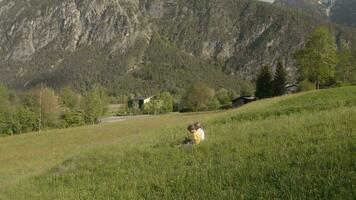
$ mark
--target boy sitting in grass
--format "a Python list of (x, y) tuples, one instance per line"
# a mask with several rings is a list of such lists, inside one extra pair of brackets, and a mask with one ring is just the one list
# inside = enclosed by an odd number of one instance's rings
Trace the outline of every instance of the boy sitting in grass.
[(201, 135), (196, 129), (194, 125), (192, 124), (187, 127), (187, 131), (188, 130), (190, 134), (189, 138), (186, 138), (183, 142), (183, 144), (193, 145), (194, 144), (199, 144), (201, 141)]

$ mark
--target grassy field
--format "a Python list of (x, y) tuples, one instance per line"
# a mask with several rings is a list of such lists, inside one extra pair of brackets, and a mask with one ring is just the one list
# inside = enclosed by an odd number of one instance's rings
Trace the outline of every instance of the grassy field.
[[(111, 124), (45, 132), (4, 138), (0, 138), (0, 199), (354, 199), (356, 187), (356, 87), (341, 88), (310, 92), (255, 102), (241, 108), (225, 112), (186, 114), (176, 114), (130, 120)], [(191, 147), (178, 147), (179, 143), (185, 135), (185, 125), (195, 121), (204, 121), (207, 139), (202, 145)]]

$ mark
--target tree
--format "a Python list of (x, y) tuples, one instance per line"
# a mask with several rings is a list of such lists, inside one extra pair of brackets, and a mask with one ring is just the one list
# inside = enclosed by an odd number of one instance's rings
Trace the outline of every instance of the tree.
[(182, 100), (182, 102), (185, 108), (193, 111), (204, 110), (208, 109), (208, 104), (213, 100), (214, 96), (214, 90), (206, 85), (204, 82), (196, 82), (187, 90), (185, 95)]
[(337, 81), (339, 81), (343, 83), (350, 84), (356, 80), (356, 64), (353, 59), (352, 53), (350, 48), (345, 45), (344, 44), (339, 52), (339, 61), (337, 71), (336, 73)]
[(240, 95), (243, 96), (249, 96), (254, 94), (255, 92), (255, 85), (249, 81), (245, 80), (243, 81), (241, 81), (240, 86)]
[(13, 133), (12, 128), (12, 115), (11, 106), (9, 100), (8, 92), (7, 90), (4, 86), (0, 84), (0, 134), (11, 134)]
[(69, 87), (64, 87), (60, 92), (59, 94), (61, 103), (63, 106), (72, 110), (78, 108), (80, 105), (80, 95), (76, 93)]
[(40, 117), (41, 125), (44, 127), (56, 127), (59, 125), (60, 109), (59, 100), (55, 93), (53, 89), (49, 88), (41, 88), (39, 92), (40, 110)]
[(162, 105), (161, 112), (164, 113), (172, 112), (173, 111), (173, 107), (174, 103), (173, 96), (168, 92), (162, 92), (157, 95), (157, 97), (162, 103)]
[(64, 111), (61, 117), (62, 121), (61, 122), (61, 127), (67, 128), (70, 127), (80, 126), (85, 124), (84, 116), (81, 110), (76, 110), (78, 109), (69, 110), (69, 109)]
[[(217, 109), (221, 108), (221, 105), (219, 101), (216, 97), (214, 97), (207, 103), (206, 108), (208, 110), (219, 110)], [(227, 105), (225, 106), (229, 106), (231, 105)]]
[(287, 83), (287, 73), (281, 62), (278, 62), (276, 69), (276, 70), (273, 82), (273, 95), (278, 96), (284, 95), (286, 92), (286, 90), (285, 86)]
[[(36, 118), (32, 128), (34, 130), (32, 131), (37, 131), (41, 128), (40, 123), (41, 123), (40, 116), (41, 118), (40, 109), (40, 103), (39, 99), (40, 95), (39, 94), (39, 90), (32, 90), (22, 93), (18, 94), (19, 96), (20, 102), (18, 106), (17, 104), (17, 124), (21, 123), (21, 121), (26, 121), (27, 119), (26, 118), (22, 118), (22, 120), (20, 116), (22, 112), (25, 115), (29, 116), (33, 114)], [(20, 127), (19, 129), (21, 131), (21, 126), (17, 126)]]
[(256, 91), (255, 96), (260, 99), (271, 97), (273, 96), (272, 80), (272, 74), (269, 66), (263, 66), (257, 78), (256, 85)]
[(103, 88), (99, 86), (95, 86), (84, 95), (83, 106), (85, 123), (88, 124), (94, 124), (99, 123), (99, 118), (103, 115), (105, 114), (107, 106), (107, 97)]
[(38, 126), (38, 114), (34, 112), (29, 108), (25, 106), (21, 105), (16, 108), (16, 110), (15, 131), (17, 133), (23, 133), (27, 132), (36, 131), (36, 130)]
[(323, 27), (319, 27), (312, 33), (310, 37), (307, 41), (304, 49), (297, 51), (295, 55), (301, 76), (302, 79), (307, 79), (315, 83), (316, 89), (320, 89), (320, 84), (324, 84), (335, 76), (335, 67), (337, 63), (337, 49), (335, 41), (331, 36), (327, 28)]
[(156, 98), (153, 99), (149, 102), (145, 104), (144, 105), (144, 111), (148, 114), (154, 114), (154, 115), (158, 114), (162, 112), (163, 102), (160, 100)]
[(144, 105), (144, 109), (147, 113), (152, 114), (159, 114), (171, 112), (173, 111), (173, 104), (174, 106), (173, 96), (168, 92), (164, 92), (157, 94), (152, 100)]
[(222, 88), (218, 90), (215, 95), (217, 99), (219, 104), (222, 106), (231, 106), (233, 95), (233, 93), (224, 88)]
[(80, 106), (81, 96), (80, 94), (76, 94), (70, 87), (64, 87), (60, 92), (60, 96), (62, 108), (61, 123), (61, 127), (73, 127), (83, 125), (85, 124), (84, 117), (84, 112)]

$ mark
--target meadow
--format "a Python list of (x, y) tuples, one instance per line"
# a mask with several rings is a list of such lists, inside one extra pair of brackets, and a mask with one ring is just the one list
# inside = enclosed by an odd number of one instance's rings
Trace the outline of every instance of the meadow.
[[(254, 102), (240, 108), (223, 112), (180, 114), (174, 114), (135, 119), (109, 124), (21, 135), (12, 137), (0, 138), (0, 199), (152, 199), (355, 199), (356, 165), (355, 159), (356, 147), (356, 87), (344, 87), (297, 94)], [(178, 145), (186, 133), (186, 125), (195, 121), (202, 121), (208, 138), (202, 144), (192, 147), (186, 147)]]

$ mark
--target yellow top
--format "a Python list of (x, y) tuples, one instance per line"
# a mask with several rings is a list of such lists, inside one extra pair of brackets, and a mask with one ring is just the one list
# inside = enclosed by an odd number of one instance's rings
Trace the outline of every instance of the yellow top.
[(192, 135), (192, 139), (194, 144), (199, 144), (201, 141), (201, 133), (200, 135), (199, 131), (195, 131)]

